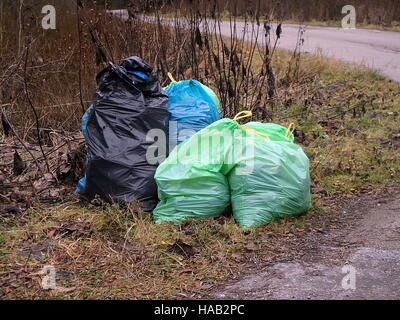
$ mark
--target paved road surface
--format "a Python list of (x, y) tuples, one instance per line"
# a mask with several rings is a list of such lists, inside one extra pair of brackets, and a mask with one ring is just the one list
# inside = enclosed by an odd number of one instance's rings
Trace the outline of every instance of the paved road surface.
[[(348, 63), (360, 63), (372, 69), (376, 70), (393, 80), (400, 83), (400, 32), (391, 32), (362, 29), (347, 29), (307, 26), (304, 35), (304, 45), (301, 51), (313, 54), (320, 53), (327, 57), (332, 57)], [(285, 49), (294, 50), (300, 26), (284, 24), (282, 28), (282, 35), (279, 43), (279, 47)], [(230, 34), (229, 27), (224, 23), (222, 28), (223, 34)]]
[[(356, 29), (352, 30), (348, 29), (307, 26), (304, 36), (304, 44), (302, 51), (312, 54), (321, 52), (324, 56), (331, 57), (350, 63), (360, 63), (379, 72), (387, 77), (400, 83), (400, 32), (393, 32), (362, 29)], [(279, 48), (293, 50), (296, 46), (299, 28), (297, 25), (284, 24), (282, 28), (283, 32), (278, 44)], [(221, 22), (221, 31), (224, 36), (231, 36), (231, 30), (229, 22)], [(237, 36), (242, 38), (245, 27), (245, 22), (237, 22)], [(113, 13), (119, 15), (123, 18), (127, 18), (127, 14), (125, 10), (114, 10)], [(247, 36), (250, 37), (252, 25), (248, 24), (247, 29)], [(164, 19), (168, 23), (172, 19)], [(253, 28), (258, 28), (255, 24)]]
[[(396, 299), (400, 299), (400, 200), (398, 196), (387, 202), (370, 203), (369, 208), (366, 212), (361, 200), (360, 207), (362, 218), (358, 220), (355, 227), (347, 228), (336, 231), (332, 230), (328, 233), (322, 235), (309, 257), (305, 255), (289, 262), (277, 263), (258, 273), (247, 276), (237, 281), (221, 286), (211, 297), (218, 299)], [(347, 213), (353, 215), (353, 211)]]

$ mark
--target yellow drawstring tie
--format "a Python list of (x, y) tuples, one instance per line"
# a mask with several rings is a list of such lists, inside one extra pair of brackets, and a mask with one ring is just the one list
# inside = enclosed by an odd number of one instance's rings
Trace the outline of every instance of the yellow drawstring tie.
[(293, 133), (295, 129), (295, 125), (294, 123), (290, 123), (286, 131), (285, 136), (289, 138), (290, 135), (293, 134)]
[(237, 121), (244, 118), (253, 116), (251, 111), (242, 111), (235, 115), (235, 118), (234, 116), (233, 121)]
[[(258, 132), (252, 128), (242, 125), (239, 126), (239, 127), (244, 130), (251, 132), (253, 134), (268, 140), (270, 140), (269, 136), (265, 134)], [(237, 121), (244, 118), (250, 117), (252, 116), (252, 112), (250, 111), (241, 111), (232, 119), (235, 121)]]
[(240, 126), (241, 129), (251, 132), (251, 133), (267, 140), (270, 140), (269, 136), (265, 134), (261, 133), (257, 131), (252, 128), (242, 125), (243, 126)]
[(176, 80), (175, 80), (170, 72), (168, 72), (167, 75), (171, 81), (172, 82), (176, 82)]

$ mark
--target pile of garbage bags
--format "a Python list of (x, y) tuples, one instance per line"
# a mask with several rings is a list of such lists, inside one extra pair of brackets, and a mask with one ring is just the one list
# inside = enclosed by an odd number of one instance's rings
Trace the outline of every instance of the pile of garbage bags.
[[(240, 126), (239, 120), (251, 116), (251, 112), (242, 112), (233, 119), (220, 119), (220, 101), (213, 91), (196, 80), (175, 81), (170, 74), (171, 84), (163, 90), (160, 85), (155, 71), (139, 57), (129, 57), (119, 65), (111, 64), (97, 76), (97, 86), (94, 102), (82, 118), (82, 129), (88, 149), (85, 176), (79, 181), (76, 191), (83, 199), (90, 201), (97, 195), (109, 202), (130, 202), (138, 199), (144, 211), (153, 213), (155, 223), (169, 222), (180, 223), (188, 220), (216, 217), (231, 210), (236, 221), (241, 228), (251, 228), (266, 224), (276, 219), (302, 214), (311, 208), (309, 161), (302, 148), (294, 143), (293, 129), (270, 123), (250, 122)], [(168, 145), (156, 151), (165, 155), (158, 164), (148, 160), (148, 153), (163, 141)], [(155, 129), (158, 135), (147, 134)]]

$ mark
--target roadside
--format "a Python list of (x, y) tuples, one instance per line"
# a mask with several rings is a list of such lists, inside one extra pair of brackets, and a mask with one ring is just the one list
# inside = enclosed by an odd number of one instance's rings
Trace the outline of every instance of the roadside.
[[(294, 238), (287, 248), (287, 252), (265, 268), (260, 269), (216, 289), (206, 297), (220, 299), (399, 299), (400, 285), (400, 196), (398, 188), (383, 196), (375, 198), (369, 194), (354, 198), (339, 206), (334, 214), (328, 220), (328, 224), (316, 233), (310, 233)], [(355, 277), (351, 279), (353, 270)]]
[[(346, 29), (315, 24), (308, 25), (291, 23), (279, 25), (281, 31), (277, 44), (278, 48), (292, 52), (297, 50), (310, 55), (320, 55), (330, 59), (336, 59), (349, 64), (356, 64), (383, 75), (400, 84), (400, 68), (398, 62), (400, 58), (400, 32), (376, 30), (369, 28)], [(229, 39), (233, 37), (250, 42), (256, 41), (261, 46), (265, 46), (265, 32), (264, 25), (252, 20), (246, 20), (238, 18), (233, 22), (222, 19), (217, 28), (221, 35)], [(170, 17), (162, 15), (164, 25), (173, 25), (178, 22), (183, 26), (186, 22), (185, 18)], [(199, 26), (200, 31), (213, 30), (215, 26), (210, 28), (209, 24), (213, 25), (216, 21), (212, 19), (200, 21)], [(273, 32), (268, 31), (268, 36), (275, 40), (278, 23), (270, 23)], [(112, 12), (123, 19), (127, 19), (127, 13), (122, 10)]]
[[(81, 207), (73, 193), (76, 178), (81, 176), (80, 164), (67, 161), (69, 151), (79, 147), (82, 138), (64, 134), (54, 135), (52, 146), (44, 150), (51, 165), (69, 179), (56, 191), (51, 177), (32, 184), (31, 171), (19, 176), (13, 173), (14, 151), (18, 150), (23, 161), (30, 161), (30, 154), (10, 137), (0, 137), (0, 173), (4, 178), (0, 180), (0, 196), (7, 201), (8, 208), (0, 209), (0, 294), (3, 298), (36, 299), (40, 298), (79, 299), (134, 299), (191, 298), (200, 297), (217, 285), (236, 278), (242, 273), (262, 270), (264, 266), (293, 258), (299, 245), (293, 241), (307, 235), (315, 238), (329, 225), (340, 227), (342, 217), (335, 215), (336, 207), (361, 196), (378, 198), (398, 182), (399, 172), (400, 131), (398, 125), (400, 117), (400, 86), (376, 74), (318, 56), (301, 56), (278, 50), (273, 57), (273, 65), (277, 83), (274, 105), (259, 101), (253, 109), (254, 120), (271, 121), (287, 126), (291, 121), (296, 123), (296, 142), (302, 146), (311, 160), (312, 187), (314, 209), (300, 217), (276, 221), (267, 226), (249, 230), (240, 230), (231, 216), (222, 216), (216, 219), (188, 222), (181, 226), (165, 224), (155, 226), (150, 215), (145, 215), (134, 205), (128, 207), (97, 205)], [(47, 290), (42, 288), (43, 268), (46, 264), (56, 268), (57, 289)], [(244, 59), (252, 67), (247, 74), (261, 72), (264, 57), (255, 49), (254, 60)], [(209, 74), (208, 78), (225, 71), (214, 68), (205, 58), (198, 65), (202, 75)], [(242, 100), (253, 99), (255, 83), (249, 82)], [(251, 48), (244, 45), (233, 53), (248, 58)], [(39, 158), (41, 153), (38, 146), (28, 144), (28, 148)], [(193, 70), (189, 66), (184, 78), (189, 78)], [(8, 206), (25, 206), (21, 210), (14, 210)], [(310, 246), (319, 244), (310, 240)]]
[[(294, 20), (284, 20), (279, 22), (283, 24), (292, 25), (300, 26), (298, 25), (307, 26), (323, 27), (332, 28), (342, 28), (341, 22), (340, 20), (336, 21), (331, 20), (329, 21), (322, 21), (312, 20), (308, 21)], [(396, 32), (400, 32), (400, 21), (394, 21), (389, 25), (382, 25), (362, 23), (358, 22), (356, 25), (356, 29), (362, 29), (382, 31)], [(244, 22), (246, 19), (238, 17), (236, 21)], [(229, 21), (229, 18), (222, 18), (223, 21)]]
[[(333, 58), (349, 64), (358, 64), (375, 71), (399, 83), (400, 83), (400, 68), (398, 62), (400, 58), (400, 33), (365, 29), (348, 29), (311, 26), (303, 27), (299, 25), (291, 24), (282, 24), (282, 31), (278, 43), (278, 47), (292, 52), (297, 49), (304, 53), (312, 55), (321, 55), (327, 58)], [(263, 27), (254, 25), (245, 29), (245, 22), (236, 22), (237, 33), (237, 37), (250, 41), (254, 32), (261, 32), (257, 42), (262, 45), (263, 41)], [(221, 23), (221, 33), (225, 36), (230, 37), (232, 33), (232, 28), (228, 22)], [(298, 46), (298, 40), (300, 36), (301, 44), (300, 49)]]
[[(149, 215), (145, 215), (134, 205), (127, 207), (97, 205), (82, 208), (73, 195), (74, 183), (63, 187), (55, 198), (51, 198), (55, 190), (42, 185), (50, 194), (43, 194), (48, 203), (34, 201), (38, 193), (33, 193), (32, 206), (26, 211), (1, 211), (0, 218), (0, 298), (36, 299), (41, 298), (78, 299), (149, 299), (177, 298), (184, 299), (201, 297), (215, 286), (236, 278), (244, 272), (259, 272), (265, 265), (291, 261), (303, 246), (316, 250), (321, 243), (319, 236), (330, 225), (340, 228), (348, 223), (358, 221), (353, 213), (343, 220), (337, 208), (364, 193), (366, 198), (379, 197), (395, 185), (398, 178), (400, 137), (398, 125), (399, 113), (399, 86), (374, 74), (344, 67), (336, 62), (308, 56), (302, 58), (295, 82), (277, 93), (280, 107), (275, 122), (284, 124), (297, 122), (297, 143), (302, 145), (310, 158), (313, 183), (313, 210), (300, 217), (276, 221), (266, 226), (250, 230), (240, 230), (231, 216), (222, 216), (216, 219), (188, 222), (181, 226), (167, 224), (155, 225)], [(12, 172), (14, 141), (3, 137), (0, 155), (1, 170), (9, 181), (5, 180), (4, 197), (32, 199), (30, 192), (21, 194), (18, 182), (21, 176), (13, 177)], [(43, 278), (42, 270), (47, 264), (56, 268), (57, 289), (44, 291), (41, 282)], [(277, 76), (284, 79), (291, 56), (283, 51), (274, 56)], [(30, 157), (22, 147), (18, 147), (23, 160)], [(61, 169), (73, 175), (75, 166)], [(61, 165), (55, 152), (54, 165)], [(294, 239), (303, 239), (300, 246)], [(255, 59), (254, 68), (260, 67)], [(63, 153), (61, 160), (68, 156)], [(66, 144), (60, 139), (60, 145)]]
[[(375, 30), (383, 31), (400, 32), (400, 21), (394, 21), (389, 25), (381, 25), (373, 24), (359, 23), (359, 21), (356, 25), (356, 28), (362, 29)], [(296, 25), (300, 24), (308, 26), (333, 27), (336, 28), (341, 28), (341, 21), (318, 21), (314, 20), (310, 21), (306, 21), (284, 20), (283, 23), (286, 24), (296, 24)]]

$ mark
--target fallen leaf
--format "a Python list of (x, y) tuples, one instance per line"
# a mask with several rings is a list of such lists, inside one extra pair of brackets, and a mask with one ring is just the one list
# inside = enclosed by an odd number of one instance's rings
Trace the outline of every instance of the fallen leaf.
[(46, 236), (49, 238), (55, 237), (54, 236), (56, 233), (58, 229), (56, 227), (52, 227), (47, 233)]

